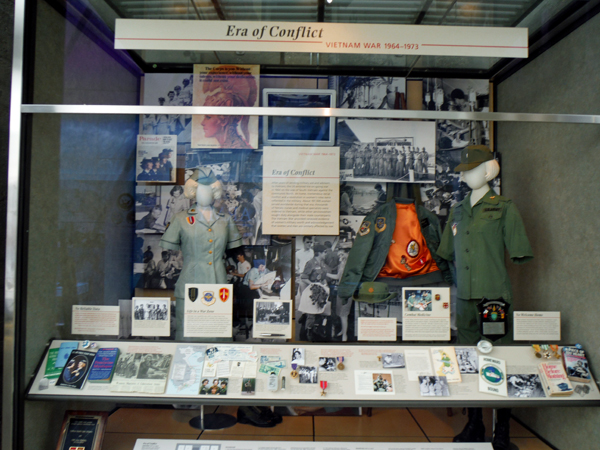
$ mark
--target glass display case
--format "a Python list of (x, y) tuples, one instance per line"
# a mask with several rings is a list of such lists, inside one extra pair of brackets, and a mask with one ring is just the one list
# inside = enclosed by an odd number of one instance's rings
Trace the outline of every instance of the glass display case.
[[(385, 231), (385, 222), (362, 222), (365, 217), (395, 197), (407, 198), (422, 207), (436, 233), (427, 234), (420, 247), (430, 247), (433, 259), (453, 206), (464, 199), (469, 190), (455, 171), (467, 146), (490, 146), (502, 170), (492, 184), (495, 193), (512, 199), (520, 212), (536, 258), (530, 265), (508, 267), (516, 311), (560, 311), (562, 335), (556, 344), (582, 343), (591, 361), (597, 359), (594, 294), (599, 288), (594, 266), (598, 256), (594, 235), (599, 213), (594, 194), (598, 187), (598, 94), (594, 84), (598, 72), (599, 2), (556, 1), (474, 2), (429, 1), (423, 2), (313, 1), (297, 2), (193, 1), (16, 0), (8, 176), (2, 448), (52, 448), (57, 442), (65, 410), (112, 411), (123, 403), (117, 398), (32, 395), (35, 377), (43, 373), (46, 353), (53, 340), (168, 345), (193, 338), (182, 334), (185, 283), (223, 283), (233, 286), (231, 332), (226, 341), (263, 345), (267, 336), (256, 336), (258, 312), (266, 330), (287, 310), (292, 343), (308, 342), (349, 349), (359, 338), (360, 318), (391, 318), (398, 343), (403, 343), (403, 287), (448, 288), (453, 340), (456, 334), (456, 289), (452, 285), (453, 262), (437, 261), (435, 273), (424, 281), (387, 283), (394, 298), (378, 304), (341, 300), (342, 278), (352, 247), (361, 236)], [(225, 49), (200, 50), (187, 46), (120, 50), (115, 48), (116, 19), (179, 20), (208, 26), (246, 24), (302, 23), (344, 27), (387, 26), (405, 32), (404, 26), (441, 27), (441, 43), (460, 27), (527, 29), (528, 58), (416, 53), (391, 47), (389, 52), (301, 51), (290, 44), (289, 51), (248, 51), (231, 40)], [(167, 242), (166, 233), (180, 217), (184, 227), (204, 220), (193, 211), (202, 174), (222, 187), (211, 213), (229, 221), (230, 234), (222, 248), (205, 247), (186, 259), (185, 241)], [(560, 447), (566, 441), (585, 447), (591, 437), (568, 431), (597, 420), (597, 409), (571, 408), (567, 417), (559, 410), (535, 403), (535, 414), (513, 413)], [(333, 161), (283, 158), (276, 163), (297, 175), (335, 179), (319, 202), (297, 189), (282, 201), (274, 163), (276, 151), (330, 155)], [(137, 334), (130, 326), (136, 319), (135, 299), (159, 319), (159, 309), (147, 302), (164, 298), (170, 322), (160, 333)], [(97, 307), (119, 321), (118, 332), (87, 332), (79, 307)], [(222, 267), (223, 277), (197, 269), (187, 271), (191, 261)], [(335, 216), (327, 233), (314, 226), (327, 211)], [(323, 254), (322, 272), (310, 267), (317, 252)], [(574, 398), (569, 406), (585, 406), (590, 398)], [(153, 403), (147, 398), (127, 398), (127, 403)], [(325, 296), (322, 304), (309, 300), (317, 291)], [(196, 185), (193, 195), (187, 194), (191, 178)], [(312, 205), (302, 214), (308, 196)], [(283, 216), (294, 219), (281, 226)]]

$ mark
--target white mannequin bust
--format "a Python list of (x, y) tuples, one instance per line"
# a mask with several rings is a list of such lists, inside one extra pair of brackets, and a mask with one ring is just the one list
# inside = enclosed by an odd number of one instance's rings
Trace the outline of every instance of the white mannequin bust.
[(499, 163), (495, 160), (491, 160), (485, 162), (474, 168), (468, 171), (461, 172), (461, 178), (472, 190), (470, 198), (470, 202), (471, 208), (478, 203), (490, 189), (488, 182), (494, 179), (499, 173)]
[(208, 223), (213, 217), (213, 210), (212, 206), (216, 200), (222, 197), (223, 193), (223, 189), (221, 184), (218, 180), (209, 185), (199, 183), (191, 178), (186, 181), (184, 188), (184, 196), (187, 198), (194, 198), (196, 201), (196, 206), (202, 213)]

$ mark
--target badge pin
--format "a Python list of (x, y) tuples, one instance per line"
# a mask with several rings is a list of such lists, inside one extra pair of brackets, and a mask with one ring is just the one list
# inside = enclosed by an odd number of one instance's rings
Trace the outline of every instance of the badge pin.
[(326, 395), (325, 391), (326, 387), (327, 389), (328, 383), (327, 381), (320, 381), (320, 386), (322, 390), (321, 395), (321, 396), (325, 396)]
[(194, 225), (195, 221), (195, 217), (188, 216), (186, 219), (189, 225)]
[(343, 370), (345, 369), (345, 365), (343, 363), (344, 359), (343, 355), (342, 357), (337, 357), (338, 364), (337, 366), (338, 370)]
[(291, 364), (293, 370), (292, 370), (290, 374), (293, 377), (291, 378), (296, 378), (298, 377), (298, 373), (297, 368), (298, 364), (294, 363), (295, 364)]

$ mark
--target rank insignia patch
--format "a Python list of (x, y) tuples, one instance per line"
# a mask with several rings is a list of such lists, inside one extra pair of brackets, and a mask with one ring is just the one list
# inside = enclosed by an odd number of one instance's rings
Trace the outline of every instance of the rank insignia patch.
[(195, 222), (195, 217), (191, 216), (188, 216), (186, 219), (188, 223), (188, 224), (193, 225)]
[(409, 256), (414, 257), (416, 257), (419, 253), (420, 248), (418, 243), (416, 241), (412, 240), (408, 245), (406, 250)]
[(202, 302), (204, 304), (207, 306), (210, 306), (215, 303), (216, 299), (213, 292), (211, 291), (207, 291), (203, 293)]
[(379, 232), (383, 232), (386, 228), (386, 221), (384, 217), (379, 217), (376, 219), (375, 228), (376, 232), (381, 233)]
[(367, 221), (364, 221), (361, 225), (360, 230), (359, 228), (358, 234), (361, 236), (366, 236), (370, 231), (370, 227), (371, 223)]

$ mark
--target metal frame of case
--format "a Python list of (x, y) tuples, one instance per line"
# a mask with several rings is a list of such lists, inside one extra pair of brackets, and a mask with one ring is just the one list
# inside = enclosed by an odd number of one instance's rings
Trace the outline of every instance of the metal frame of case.
[[(23, 427), (23, 404), (25, 396), (25, 388), (22, 358), (19, 356), (24, 347), (23, 328), (25, 308), (26, 250), (27, 197), (28, 181), (26, 167), (22, 162), (28, 150), (27, 123), (32, 114), (132, 114), (157, 113), (241, 115), (352, 117), (375, 118), (418, 119), (424, 120), (443, 119), (592, 124), (600, 124), (600, 115), (493, 113), (413, 111), (406, 110), (394, 111), (333, 109), (273, 108), (174, 107), (103, 105), (96, 106), (80, 105), (38, 105), (26, 103), (24, 97), (30, 79), (25, 58), (26, 38), (35, 40), (35, 33), (26, 27), (35, 21), (29, 20), (35, 9), (35, 0), (15, 0), (13, 60), (10, 111), (7, 198), (5, 299), (4, 310), (4, 358), (2, 424), (2, 449), (17, 448), (22, 439)], [(513, 71), (521, 67), (520, 62)]]

